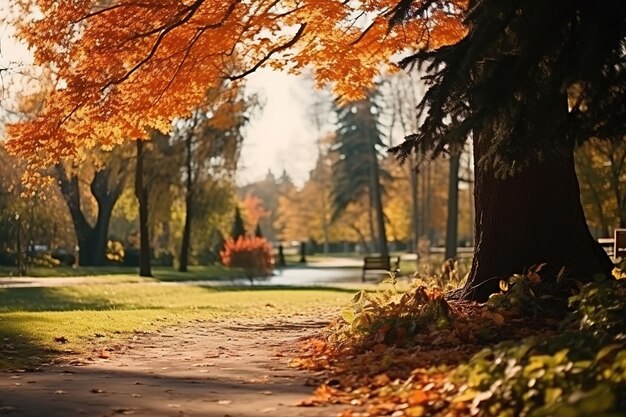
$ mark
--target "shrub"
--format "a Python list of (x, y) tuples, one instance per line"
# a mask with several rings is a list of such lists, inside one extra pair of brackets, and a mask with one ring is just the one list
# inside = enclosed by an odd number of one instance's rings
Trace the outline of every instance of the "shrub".
[(121, 242), (117, 241), (108, 240), (107, 242), (106, 257), (109, 262), (116, 263), (121, 263), (124, 259), (125, 254), (123, 245)]
[(464, 384), (456, 401), (472, 401), (471, 414), (480, 417), (550, 417), (622, 416), (626, 406), (626, 345), (625, 341), (626, 285), (621, 280), (599, 280), (585, 285), (578, 294), (570, 298), (570, 305), (574, 310), (568, 321), (564, 321), (562, 325), (567, 326), (560, 334), (542, 338), (529, 338), (521, 341), (507, 342), (484, 350), (472, 358), (467, 365), (460, 366), (456, 372), (459, 384)]
[(242, 268), (247, 278), (264, 277), (271, 275), (273, 269), (274, 263), (271, 246), (266, 238), (253, 237), (239, 237), (235, 240), (229, 238), (224, 243), (224, 248), (220, 253), (221, 260), (224, 265), (229, 267)]
[[(349, 344), (361, 344), (366, 345), (379, 343), (392, 344), (401, 344), (410, 343), (416, 335), (434, 330), (441, 330), (450, 328), (452, 323), (449, 304), (443, 299), (443, 293), (437, 289), (429, 289), (417, 283), (405, 293), (399, 293), (394, 286), (393, 290), (372, 292), (360, 291), (354, 296), (349, 307), (342, 312), (342, 320), (334, 325), (331, 329), (331, 341), (341, 344), (345, 342)], [(390, 282), (395, 285), (395, 278), (392, 273)]]

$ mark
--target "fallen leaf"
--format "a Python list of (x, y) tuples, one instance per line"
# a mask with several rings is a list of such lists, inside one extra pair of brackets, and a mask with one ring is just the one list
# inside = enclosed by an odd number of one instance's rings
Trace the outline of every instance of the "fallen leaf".
[(409, 405), (414, 406), (420, 405), (428, 401), (428, 395), (424, 392), (420, 390), (417, 390), (412, 393), (408, 399), (408, 401)]

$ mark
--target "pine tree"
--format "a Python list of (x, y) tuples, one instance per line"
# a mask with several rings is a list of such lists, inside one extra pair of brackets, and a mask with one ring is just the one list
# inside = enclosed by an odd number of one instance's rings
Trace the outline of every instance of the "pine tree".
[[(522, 272), (531, 265), (543, 262), (565, 267), (580, 280), (588, 280), (598, 271), (609, 275), (613, 264), (589, 233), (579, 198), (579, 187), (574, 169), (573, 152), (575, 143), (594, 136), (623, 140), (624, 125), (617, 122), (626, 116), (626, 106), (623, 99), (626, 76), (626, 61), (623, 47), (626, 36), (626, 3), (614, 0), (601, 3), (561, 0), (548, 2), (530, 1), (470, 0), (465, 23), (469, 31), (460, 42), (429, 51), (424, 48), (402, 62), (405, 67), (417, 66), (426, 70), (429, 88), (419, 108), (423, 122), (418, 133), (407, 138), (405, 143), (395, 149), (403, 160), (415, 149), (434, 156), (441, 155), (451, 144), (460, 144), (469, 136), (473, 137), (475, 166), (476, 248), (471, 274), (462, 295), (467, 298), (484, 299), (498, 288), (498, 279)], [(421, 18), (439, 2), (418, 2), (403, 0), (397, 10), (395, 21)]]
[(383, 147), (382, 136), (378, 126), (377, 115), (379, 111), (374, 102), (373, 94), (366, 99), (341, 106), (336, 109), (339, 127), (336, 133), (336, 142), (332, 150), (339, 155), (333, 167), (333, 192), (334, 214), (335, 218), (345, 210), (349, 204), (361, 200), (365, 194), (369, 196), (370, 206), (374, 213), (376, 218), (378, 250), (382, 256), (388, 256), (388, 252), (380, 182), (382, 176), (388, 174), (380, 169), (379, 162), (380, 153), (377, 147)]
[(239, 237), (245, 237), (246, 231), (245, 233), (245, 228), (244, 221), (241, 214), (239, 207), (236, 207), (234, 220), (233, 225), (231, 231), (231, 238), (236, 241)]

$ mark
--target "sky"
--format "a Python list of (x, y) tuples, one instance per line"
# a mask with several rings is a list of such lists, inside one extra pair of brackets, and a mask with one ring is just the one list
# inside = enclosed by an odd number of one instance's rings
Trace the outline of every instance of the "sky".
[(313, 168), (317, 154), (316, 141), (318, 137), (317, 129), (307, 115), (310, 106), (315, 100), (315, 91), (310, 81), (303, 77), (269, 70), (259, 70), (249, 78), (247, 86), (251, 92), (257, 92), (265, 103), (262, 110), (249, 126), (243, 143), (242, 158), (237, 182), (241, 185), (264, 178), (270, 169), (276, 176), (280, 176), (284, 170), (289, 174), (296, 185), (302, 185), (307, 178), (309, 171)]

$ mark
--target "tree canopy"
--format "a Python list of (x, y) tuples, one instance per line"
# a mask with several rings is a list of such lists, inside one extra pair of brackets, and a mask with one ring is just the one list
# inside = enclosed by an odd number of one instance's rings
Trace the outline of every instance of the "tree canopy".
[[(416, 147), (435, 156), (445, 151), (449, 145), (463, 143), (474, 129), (489, 126), (489, 146), (477, 163), (501, 176), (512, 175), (534, 160), (543, 160), (549, 154), (560, 154), (562, 149), (593, 137), (623, 140), (625, 130), (622, 122), (626, 116), (623, 97), (626, 78), (626, 57), (624, 46), (626, 35), (626, 3), (615, 0), (599, 4), (583, 1), (560, 0), (551, 2), (481, 0), (473, 2), (464, 20), (469, 32), (460, 42), (432, 50), (423, 49), (403, 59), (401, 67), (425, 67), (428, 76), (424, 78), (430, 87), (418, 108), (424, 120), (418, 133), (411, 136), (395, 150), (405, 159)], [(396, 16), (397, 21), (413, 21), (420, 16), (419, 1), (403, 0)], [(561, 117), (554, 112), (566, 113), (567, 117)]]
[(466, 2), (456, 0), (440, 5), (424, 1), (424, 18), (404, 21), (392, 27), (388, 23), (398, 11), (398, 1), (389, 0), (346, 1), (280, 0), (223, 1), (135, 0), (100, 1), (96, 0), (19, 0), (9, 20), (16, 26), (19, 37), (31, 46), (37, 64), (54, 67), (58, 77), (57, 88), (48, 93), (43, 110), (33, 119), (8, 126), (9, 149), (25, 158), (35, 167), (45, 165), (64, 157), (77, 157), (85, 146), (111, 146), (127, 139), (147, 138), (151, 129), (168, 130), (170, 119), (188, 114), (202, 103), (206, 90), (226, 80), (234, 82), (263, 66), (297, 72), (308, 66), (315, 67), (315, 78), (318, 84), (334, 83), (334, 91), (345, 98), (356, 98), (371, 85), (373, 78), (383, 70), (395, 70), (389, 58), (412, 45), (433, 48), (455, 42), (465, 34), (465, 27), (456, 15)]

